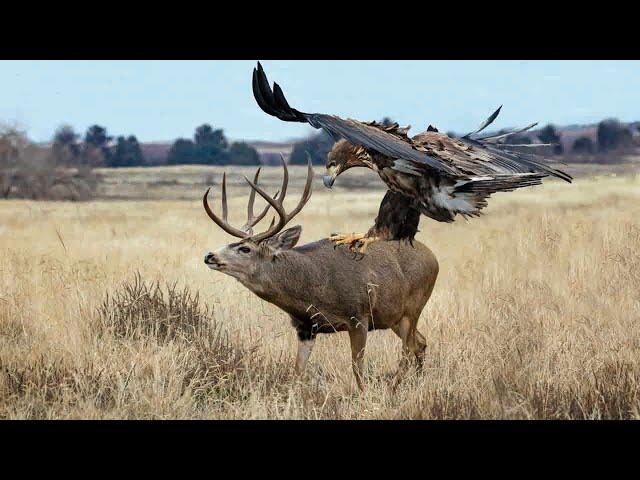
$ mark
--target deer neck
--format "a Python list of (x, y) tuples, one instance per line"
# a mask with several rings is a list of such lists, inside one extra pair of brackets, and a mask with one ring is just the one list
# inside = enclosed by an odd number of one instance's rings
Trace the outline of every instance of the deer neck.
[(310, 293), (305, 286), (304, 278), (309, 272), (309, 267), (300, 254), (293, 251), (286, 251), (273, 258), (258, 265), (241, 283), (259, 297), (288, 311), (301, 309), (304, 303), (309, 301), (308, 297)]

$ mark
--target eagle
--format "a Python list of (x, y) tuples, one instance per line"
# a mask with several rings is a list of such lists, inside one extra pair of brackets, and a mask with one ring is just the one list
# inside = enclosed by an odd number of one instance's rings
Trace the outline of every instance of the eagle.
[(534, 147), (544, 147), (550, 144), (507, 144), (502, 140), (535, 127), (536, 123), (500, 134), (479, 136), (499, 115), (502, 105), (476, 129), (459, 138), (452, 138), (430, 125), (427, 130), (412, 137), (408, 136), (409, 126), (402, 128), (396, 123), (390, 125), (376, 122), (364, 122), (321, 113), (305, 113), (291, 107), (277, 82), (271, 88), (260, 61), (253, 71), (252, 88), (256, 102), (264, 112), (283, 121), (307, 123), (328, 133), (335, 142), (326, 159), (326, 174), (323, 178), (324, 185), (330, 189), (338, 176), (353, 167), (365, 167), (376, 171), (388, 189), (381, 203), (375, 223), (366, 233), (332, 235), (331, 239), (338, 244), (348, 244), (353, 251), (364, 252), (370, 242), (378, 240), (403, 240), (412, 241), (417, 232), (421, 214), (440, 222), (453, 222), (457, 216), (467, 218), (480, 216), (491, 194), (541, 184), (544, 177), (552, 176), (571, 183), (572, 176), (549, 165), (549, 161), (535, 154)]

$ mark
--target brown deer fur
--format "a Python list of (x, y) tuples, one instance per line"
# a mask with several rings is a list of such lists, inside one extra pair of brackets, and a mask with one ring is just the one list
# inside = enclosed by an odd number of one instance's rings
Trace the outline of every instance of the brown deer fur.
[[(406, 354), (413, 353), (421, 366), (426, 345), (424, 338), (416, 328), (419, 317), (433, 290), (439, 267), (434, 254), (420, 242), (394, 241), (372, 242), (365, 255), (355, 254), (345, 245), (337, 246), (327, 238), (295, 248), (301, 232), (300, 225), (280, 232), (269, 230), (270, 236), (247, 235), (241, 241), (229, 244), (205, 256), (205, 262), (210, 268), (232, 276), (259, 297), (277, 306), (288, 313), (297, 332), (299, 340), (296, 371), (302, 373), (308, 360), (317, 334), (348, 331), (351, 343), (353, 368), (359, 388), (363, 389), (362, 370), (367, 331), (390, 328), (402, 339), (405, 356), (401, 364), (401, 372), (406, 366)], [(258, 189), (258, 193), (272, 203), (284, 200), (270, 198)], [(216, 223), (220, 222), (231, 232), (238, 232), (216, 217)], [(205, 194), (205, 207), (210, 216), (214, 215), (206, 203)]]

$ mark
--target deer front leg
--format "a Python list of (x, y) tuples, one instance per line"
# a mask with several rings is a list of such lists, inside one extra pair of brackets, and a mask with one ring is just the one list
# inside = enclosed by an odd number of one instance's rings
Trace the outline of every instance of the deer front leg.
[(364, 391), (363, 375), (364, 355), (368, 329), (366, 324), (359, 322), (353, 328), (349, 329), (349, 334), (352, 353), (352, 362), (353, 370), (358, 386), (361, 391)]
[(315, 341), (315, 334), (307, 322), (293, 316), (289, 316), (291, 317), (292, 324), (296, 330), (298, 339), (298, 346), (295, 365), (295, 371), (297, 375), (301, 375), (304, 371), (308, 362), (309, 357), (313, 349)]
[(295, 370), (297, 375), (301, 375), (303, 374), (314, 346), (315, 342), (315, 338), (307, 339), (303, 340), (299, 338), (298, 341), (298, 346), (296, 359)]

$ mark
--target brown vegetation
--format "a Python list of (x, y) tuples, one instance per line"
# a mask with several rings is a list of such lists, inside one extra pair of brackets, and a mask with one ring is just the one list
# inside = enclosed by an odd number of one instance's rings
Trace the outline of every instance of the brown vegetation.
[[(292, 373), (296, 336), (285, 314), (251, 294), (235, 281), (205, 268), (201, 255), (230, 239), (212, 226), (198, 201), (98, 201), (77, 204), (8, 200), (0, 204), (0, 418), (640, 418), (640, 176), (630, 175), (593, 179), (579, 178), (572, 186), (553, 182), (521, 192), (496, 195), (483, 218), (446, 225), (423, 219), (418, 239), (433, 250), (441, 266), (438, 282), (418, 326), (428, 340), (424, 373), (411, 372), (394, 394), (389, 386), (402, 352), (394, 334), (383, 330), (369, 335), (365, 364), (367, 391), (360, 395), (351, 374), (347, 334), (320, 335), (306, 376), (298, 380)], [(304, 227), (301, 244), (338, 231), (365, 231), (374, 216), (383, 192), (340, 192), (340, 187), (330, 193), (318, 190), (298, 218)], [(232, 177), (230, 211), (243, 213), (247, 191)]]
[(37, 200), (88, 200), (94, 195), (98, 182), (98, 178), (90, 165), (72, 165), (67, 162), (64, 153), (56, 149), (44, 148), (30, 143), (23, 132), (14, 127), (1, 126), (0, 131), (0, 198), (23, 198)]

